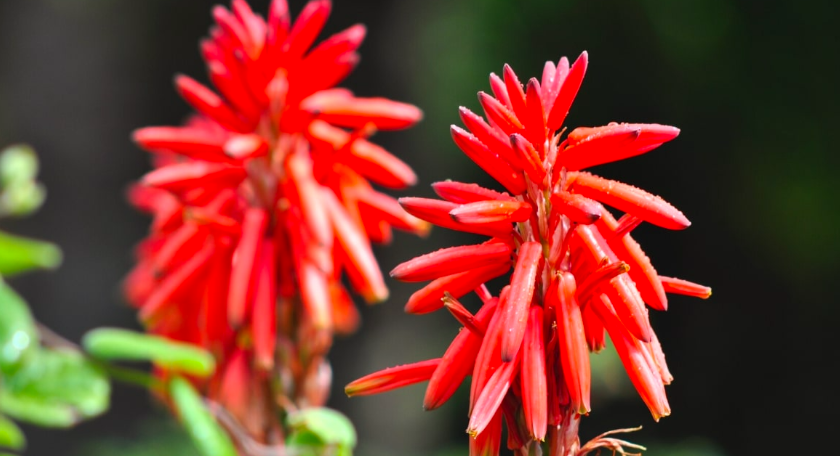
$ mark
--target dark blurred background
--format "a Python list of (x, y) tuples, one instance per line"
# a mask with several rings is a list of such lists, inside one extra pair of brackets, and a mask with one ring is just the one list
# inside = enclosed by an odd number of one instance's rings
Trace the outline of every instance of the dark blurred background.
[[(364, 21), (370, 30), (359, 69), (343, 84), (363, 96), (385, 96), (413, 103), (425, 110), (425, 121), (410, 131), (379, 134), (375, 139), (415, 167), (421, 184), (405, 194), (430, 195), (429, 183), (448, 178), (494, 185), (450, 143), (448, 125), (457, 122), (458, 105), (477, 109), (476, 91), (488, 89), (487, 76), (509, 62), (523, 80), (541, 74), (543, 62), (590, 51), (590, 69), (566, 124), (593, 126), (615, 121), (662, 123), (681, 127), (679, 139), (643, 156), (595, 171), (661, 195), (685, 212), (695, 225), (681, 233), (643, 226), (634, 233), (661, 274), (687, 278), (714, 287), (709, 301), (673, 297), (669, 311), (652, 316), (676, 380), (668, 389), (673, 415), (655, 424), (609, 353), (599, 356), (593, 414), (581, 424), (584, 440), (608, 429), (645, 425), (628, 439), (651, 447), (651, 455), (807, 454), (832, 445), (838, 400), (833, 373), (838, 356), (832, 348), (840, 301), (834, 288), (840, 268), (837, 124), (840, 120), (839, 3), (713, 0), (588, 0), (367, 0), (336, 0), (327, 33)], [(13, 281), (42, 322), (73, 340), (97, 326), (138, 327), (134, 315), (120, 297), (119, 282), (132, 265), (131, 249), (146, 231), (148, 220), (125, 204), (125, 187), (148, 169), (148, 157), (128, 139), (134, 127), (180, 123), (189, 111), (172, 89), (172, 76), (178, 71), (206, 80), (196, 44), (211, 24), (209, 1), (0, 0), (0, 146), (22, 141), (34, 145), (42, 160), (41, 178), (49, 192), (46, 206), (33, 217), (2, 228), (53, 241), (63, 247), (66, 261), (57, 273), (28, 275)], [(449, 315), (408, 316), (401, 307), (416, 285), (393, 283), (390, 302), (365, 310), (361, 333), (337, 342), (332, 354), (335, 382), (331, 405), (350, 415), (360, 432), (359, 455), (466, 455), (466, 390), (439, 411), (423, 413), (421, 385), (375, 397), (347, 400), (341, 392), (345, 383), (383, 367), (440, 356), (458, 328)], [(110, 414), (71, 431), (28, 430), (31, 455), (191, 454), (177, 428), (143, 391), (117, 386)], [(420, 253), (473, 239), (438, 229), (426, 241), (399, 234), (392, 245), (377, 250), (384, 271)], [(291, 1), (293, 13), (299, 11), (304, 1)], [(265, 12), (267, 0), (251, 2)]]

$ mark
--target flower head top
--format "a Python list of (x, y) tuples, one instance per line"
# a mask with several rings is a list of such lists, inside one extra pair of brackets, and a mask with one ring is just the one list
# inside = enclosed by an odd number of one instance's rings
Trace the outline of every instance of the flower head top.
[[(515, 449), (549, 438), (552, 455), (571, 455), (616, 441), (604, 438), (581, 448), (576, 434), (579, 416), (590, 412), (589, 352), (603, 349), (607, 330), (636, 388), (656, 419), (670, 413), (663, 386), (672, 380), (659, 344), (649, 322), (645, 304), (657, 310), (667, 309), (666, 291), (708, 297), (710, 289), (685, 281), (659, 276), (629, 232), (644, 221), (669, 229), (685, 229), (690, 223), (682, 213), (662, 199), (637, 188), (583, 172), (586, 168), (643, 154), (678, 136), (678, 128), (652, 124), (611, 124), (601, 127), (575, 129), (564, 136), (563, 122), (580, 87), (588, 63), (585, 52), (570, 66), (566, 58), (546, 63), (541, 80), (532, 78), (523, 86), (509, 65), (504, 67), (503, 78), (490, 74), (492, 94), (478, 93), (484, 118), (463, 107), (459, 112), (466, 129), (452, 125), (452, 137), (461, 150), (507, 190), (506, 194), (471, 184), (447, 181), (432, 185), (442, 200), (404, 197), (399, 201), (410, 214), (442, 227), (492, 236), (483, 244), (446, 248), (403, 263), (390, 273), (400, 281), (432, 281), (411, 296), (405, 309), (412, 313), (432, 312), (445, 306), (465, 327), (440, 359), (391, 368), (353, 382), (345, 389), (349, 395), (370, 394), (429, 379), (424, 408), (433, 409), (448, 400), (467, 375), (471, 375), (470, 414), (471, 454), (498, 454), (503, 418), (509, 429), (508, 447)], [(514, 267), (509, 285), (495, 298), (483, 284)], [(484, 304), (474, 316), (457, 299), (474, 290)], [(604, 205), (625, 213), (618, 220)]]
[[(346, 274), (353, 288), (368, 302), (382, 301), (389, 295), (369, 242), (389, 242), (392, 227), (422, 234), (428, 230), (428, 224), (405, 213), (394, 199), (373, 189), (371, 182), (394, 190), (414, 184), (416, 177), (408, 166), (366, 138), (377, 130), (396, 130), (414, 125), (423, 115), (416, 107), (382, 98), (359, 98), (346, 89), (335, 88), (358, 64), (357, 50), (365, 36), (365, 27), (357, 24), (313, 46), (330, 12), (329, 0), (311, 0), (292, 24), (285, 0), (273, 0), (266, 20), (253, 12), (244, 0), (233, 0), (231, 10), (218, 6), (213, 9), (215, 24), (200, 47), (215, 91), (186, 76), (175, 77), (176, 90), (198, 112), (182, 127), (145, 127), (133, 133), (135, 141), (156, 156), (155, 166), (130, 193), (133, 204), (154, 214), (151, 233), (138, 250), (139, 262), (126, 281), (126, 293), (151, 332), (209, 347), (222, 362), (217, 377), (209, 385), (211, 396), (218, 398), (246, 424), (250, 417), (254, 428), (267, 429), (258, 405), (268, 397), (285, 397), (299, 404), (322, 404), (329, 385), (329, 371), (323, 357), (335, 333), (353, 332), (359, 318), (341, 279)], [(270, 378), (252, 374), (276, 368), (281, 369), (281, 390), (268, 392)]]

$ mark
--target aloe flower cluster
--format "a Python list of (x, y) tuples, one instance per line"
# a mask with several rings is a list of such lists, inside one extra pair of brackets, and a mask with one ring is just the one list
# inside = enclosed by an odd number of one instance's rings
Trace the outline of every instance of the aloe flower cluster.
[[(586, 168), (643, 154), (678, 136), (679, 129), (665, 125), (616, 123), (566, 132), (564, 121), (583, 80), (588, 60), (585, 52), (571, 66), (566, 58), (546, 63), (541, 79), (532, 78), (523, 86), (509, 65), (504, 67), (503, 78), (490, 74), (491, 93), (478, 93), (484, 118), (463, 107), (459, 113), (466, 128), (452, 126), (451, 134), (458, 147), (507, 191), (502, 192), (450, 180), (432, 185), (441, 199), (403, 198), (399, 202), (411, 214), (434, 225), (491, 237), (481, 244), (447, 248), (407, 261), (390, 272), (397, 279), (410, 282), (431, 281), (410, 297), (405, 310), (419, 314), (447, 308), (464, 327), (441, 358), (391, 368), (359, 379), (345, 388), (349, 396), (377, 393), (428, 380), (423, 407), (429, 411), (445, 403), (467, 377), (471, 376), (468, 429), (471, 455), (498, 455), (504, 421), (508, 431), (507, 447), (523, 454), (534, 454), (534, 446), (547, 439), (548, 454), (560, 456), (583, 454), (600, 447), (619, 448), (623, 442), (604, 436), (582, 446), (577, 436), (580, 417), (590, 412), (590, 353), (603, 349), (608, 334), (636, 389), (656, 420), (671, 413), (664, 388), (672, 380), (662, 350), (649, 322), (647, 306), (659, 311), (667, 308), (666, 292), (708, 298), (711, 289), (685, 281), (659, 275), (630, 232), (643, 221), (671, 230), (685, 229), (691, 224), (681, 212), (657, 196), (631, 186), (587, 173)], [(512, 270), (509, 284), (495, 297), (483, 284)], [(483, 307), (474, 315), (457, 300), (473, 290), (480, 298)], [(607, 207), (622, 213), (617, 219)]]
[(253, 12), (244, 0), (233, 0), (231, 10), (218, 6), (213, 9), (214, 26), (200, 46), (214, 90), (185, 75), (174, 78), (178, 93), (197, 111), (183, 126), (139, 128), (133, 140), (154, 155), (154, 169), (129, 191), (132, 204), (154, 215), (150, 234), (137, 249), (138, 263), (125, 281), (126, 293), (149, 332), (208, 348), (218, 360), (216, 375), (208, 382), (195, 381), (210, 398), (223, 405), (255, 439), (266, 441), (277, 435), (276, 408), (324, 404), (332, 375), (325, 358), (334, 335), (354, 331), (360, 318), (342, 278), (369, 304), (385, 300), (389, 294), (369, 243), (390, 241), (392, 227), (423, 235), (429, 224), (405, 213), (396, 200), (373, 188), (372, 184), (396, 190), (413, 184), (417, 178), (407, 165), (367, 139), (376, 130), (396, 130), (411, 126), (423, 116), (416, 107), (382, 98), (362, 98), (336, 87), (356, 66), (366, 27), (357, 24), (313, 46), (330, 12), (329, 0), (311, 0), (292, 24), (285, 0), (273, 0), (266, 19)]

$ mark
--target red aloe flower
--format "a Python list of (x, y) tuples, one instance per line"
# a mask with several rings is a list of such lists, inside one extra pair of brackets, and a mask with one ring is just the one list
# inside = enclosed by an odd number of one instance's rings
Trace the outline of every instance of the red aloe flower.
[[(369, 242), (389, 242), (392, 228), (424, 234), (430, 225), (406, 213), (394, 199), (372, 188), (371, 182), (395, 190), (415, 183), (415, 175), (407, 165), (366, 138), (376, 130), (396, 130), (414, 125), (423, 114), (414, 106), (381, 98), (358, 98), (346, 89), (334, 88), (358, 64), (358, 49), (365, 35), (365, 27), (357, 24), (312, 47), (332, 8), (329, 0), (311, 0), (292, 24), (285, 0), (273, 0), (266, 20), (254, 13), (244, 0), (233, 0), (230, 11), (219, 5), (212, 10), (216, 24), (200, 46), (215, 91), (186, 76), (175, 77), (176, 90), (198, 112), (182, 127), (145, 127), (134, 132), (134, 141), (155, 155), (155, 168), (130, 190), (131, 202), (154, 215), (150, 236), (137, 248), (138, 264), (125, 281), (126, 294), (150, 332), (202, 345), (213, 351), (220, 363), (216, 377), (204, 385), (210, 397), (224, 404), (256, 438), (270, 434), (275, 414), (258, 404), (273, 396), (302, 405), (323, 404), (330, 382), (324, 356), (334, 333), (348, 333), (356, 328), (359, 316), (341, 279), (346, 274), (353, 289), (370, 303), (384, 300), (389, 294)], [(282, 382), (272, 385), (273, 370), (280, 369)]]
[[(586, 52), (571, 66), (566, 58), (546, 63), (541, 81), (533, 77), (524, 88), (511, 68), (505, 65), (503, 77), (489, 76), (493, 95), (479, 92), (484, 118), (463, 107), (459, 112), (466, 129), (452, 125), (453, 141), (477, 164), (496, 179), (509, 193), (502, 193), (470, 184), (447, 181), (432, 185), (443, 201), (408, 197), (399, 201), (410, 214), (446, 228), (493, 236), (484, 244), (444, 249), (398, 265), (390, 275), (402, 280), (433, 281), (412, 296), (405, 309), (412, 313), (431, 312), (445, 305), (465, 327), (432, 370), (428, 361), (375, 373), (349, 385), (346, 393), (358, 396), (429, 379), (424, 407), (434, 409), (447, 400), (468, 374), (472, 374), (469, 432), (476, 439), (471, 445), (471, 455), (497, 454), (502, 415), (509, 431), (508, 447), (529, 455), (528, 446), (548, 438), (550, 455), (572, 456), (605, 446), (615, 448), (617, 440), (596, 441), (581, 447), (577, 434), (579, 418), (590, 412), (590, 381), (589, 352), (600, 350), (608, 333), (632, 381), (656, 420), (671, 413), (663, 387), (672, 380), (658, 341), (651, 328), (645, 304), (660, 311), (667, 308), (666, 292), (708, 298), (710, 289), (686, 281), (659, 276), (629, 232), (643, 221), (668, 229), (683, 229), (691, 225), (684, 215), (662, 199), (634, 187), (589, 174), (582, 169), (642, 154), (678, 136), (678, 128), (653, 124), (611, 124), (602, 127), (574, 129), (564, 137), (563, 122), (580, 87), (587, 65)], [(495, 299), (482, 284), (507, 272), (513, 266), (511, 280)], [(456, 299), (474, 290), (485, 304), (474, 317)], [(618, 221), (604, 205), (624, 213)]]

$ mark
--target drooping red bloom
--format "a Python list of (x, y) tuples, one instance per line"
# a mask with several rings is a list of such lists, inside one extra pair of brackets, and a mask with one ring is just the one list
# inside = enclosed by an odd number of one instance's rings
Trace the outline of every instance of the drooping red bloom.
[[(208, 347), (221, 361), (215, 378), (206, 387), (209, 395), (227, 407), (254, 436), (267, 436), (276, 416), (261, 403), (278, 396), (301, 405), (324, 403), (329, 384), (329, 370), (323, 359), (334, 334), (354, 331), (360, 318), (341, 279), (346, 276), (355, 291), (369, 303), (383, 301), (389, 294), (369, 243), (390, 241), (392, 228), (423, 234), (430, 225), (406, 213), (394, 199), (374, 189), (371, 183), (396, 190), (414, 184), (416, 177), (407, 165), (366, 138), (375, 131), (407, 128), (423, 116), (417, 107), (381, 98), (359, 98), (346, 89), (335, 88), (353, 69), (360, 58), (356, 52), (366, 33), (363, 25), (355, 25), (314, 45), (332, 7), (328, 0), (311, 0), (292, 24), (285, 0), (273, 0), (266, 20), (253, 12), (244, 0), (233, 0), (230, 11), (219, 5), (212, 10), (216, 24), (200, 46), (214, 90), (185, 75), (174, 78), (178, 93), (198, 112), (182, 127), (146, 127), (134, 132), (134, 141), (155, 155), (155, 168), (130, 190), (131, 202), (154, 216), (150, 236), (137, 248), (138, 264), (125, 281), (125, 291), (150, 332)], [(282, 382), (271, 385), (278, 369)]]
[[(492, 94), (478, 93), (484, 117), (461, 107), (461, 119), (467, 129), (452, 125), (452, 137), (461, 150), (502, 185), (506, 193), (448, 180), (432, 185), (442, 199), (404, 198), (399, 201), (409, 213), (442, 227), (491, 236), (484, 244), (443, 249), (400, 264), (390, 275), (404, 281), (432, 281), (410, 298), (405, 310), (412, 313), (430, 312), (446, 306), (464, 326), (432, 372), (427, 361), (393, 368), (353, 382), (346, 388), (350, 396), (385, 391), (390, 387), (429, 380), (424, 406), (432, 410), (448, 400), (467, 375), (471, 375), (470, 414), (471, 455), (498, 454), (502, 419), (508, 428), (508, 448), (517, 449), (547, 439), (551, 455), (568, 456), (617, 443), (612, 438), (581, 447), (577, 435), (579, 417), (590, 413), (590, 352), (602, 349), (607, 331), (632, 381), (656, 420), (671, 413), (663, 387), (672, 381), (659, 342), (650, 325), (646, 305), (659, 311), (667, 308), (666, 292), (708, 298), (710, 289), (683, 280), (660, 277), (629, 232), (644, 221), (668, 229), (683, 229), (691, 225), (684, 215), (661, 198), (629, 185), (592, 175), (583, 169), (645, 153), (676, 137), (680, 130), (665, 125), (613, 123), (602, 127), (574, 129), (564, 136), (563, 122), (580, 87), (589, 60), (585, 52), (571, 65), (566, 58), (546, 63), (542, 79), (531, 78), (524, 87), (510, 67), (505, 65), (503, 78), (490, 74)], [(512, 269), (511, 281), (496, 298), (490, 295), (483, 283)], [(456, 300), (474, 289), (484, 304), (474, 317)], [(624, 214), (617, 220), (607, 206)]]

